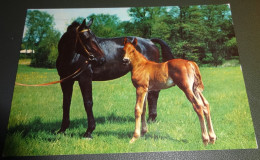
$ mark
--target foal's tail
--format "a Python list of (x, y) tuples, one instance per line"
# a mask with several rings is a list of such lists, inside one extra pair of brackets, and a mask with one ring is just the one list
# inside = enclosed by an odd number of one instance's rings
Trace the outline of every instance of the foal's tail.
[(195, 70), (195, 75), (194, 88), (197, 88), (201, 93), (204, 89), (204, 84), (203, 84), (201, 75), (198, 65), (194, 62), (191, 61), (191, 62), (193, 66), (194, 72)]
[(173, 55), (170, 48), (166, 42), (160, 39), (156, 38), (152, 38), (151, 40), (152, 42), (160, 44), (162, 52), (162, 57), (164, 62), (169, 60), (174, 59)]

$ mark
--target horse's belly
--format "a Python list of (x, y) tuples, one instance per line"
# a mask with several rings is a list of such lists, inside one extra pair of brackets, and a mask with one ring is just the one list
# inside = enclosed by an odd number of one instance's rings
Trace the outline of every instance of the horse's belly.
[(153, 90), (157, 90), (166, 89), (171, 87), (175, 85), (175, 84), (172, 79), (172, 78), (169, 77), (169, 78), (164, 81), (162, 81), (150, 82), (148, 89), (151, 91)]
[(96, 66), (93, 70), (93, 78), (91, 78), (95, 81), (101, 81), (112, 80), (123, 76), (129, 72), (130, 70), (129, 66), (126, 66), (119, 62), (115, 62), (113, 63), (108, 63), (104, 65), (97, 67)]

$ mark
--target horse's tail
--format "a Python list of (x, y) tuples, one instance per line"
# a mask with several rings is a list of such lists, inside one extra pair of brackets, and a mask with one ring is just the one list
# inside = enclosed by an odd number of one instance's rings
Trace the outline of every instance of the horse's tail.
[(174, 59), (173, 55), (170, 48), (166, 42), (160, 39), (156, 38), (152, 38), (151, 40), (152, 42), (160, 44), (162, 52), (162, 57), (164, 62), (169, 60)]
[(194, 62), (191, 62), (193, 66), (194, 72), (195, 72), (194, 75), (195, 73), (194, 77), (195, 75), (194, 87), (200, 91), (201, 93), (204, 89), (204, 86), (201, 75), (198, 65)]

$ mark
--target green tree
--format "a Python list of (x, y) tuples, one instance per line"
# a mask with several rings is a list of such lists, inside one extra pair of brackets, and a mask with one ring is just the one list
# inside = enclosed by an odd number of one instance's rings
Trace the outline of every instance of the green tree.
[(161, 16), (166, 11), (166, 7), (133, 7), (128, 10), (129, 17), (130, 15), (132, 18), (132, 22), (134, 25), (133, 27), (134, 31), (133, 33), (137, 36), (143, 37), (146, 38), (151, 38), (153, 30), (152, 30), (157, 18)]
[(175, 52), (177, 56), (178, 57), (195, 61), (199, 62), (199, 60), (200, 60), (204, 57), (205, 53), (204, 49), (205, 45), (203, 42), (204, 35), (205, 31), (205, 27), (202, 24), (202, 18), (203, 20), (202, 14), (200, 8), (200, 6), (193, 6), (181, 7), (180, 5), (179, 10), (179, 16), (175, 19), (177, 20), (176, 29), (177, 30), (175, 35), (176, 37), (176, 45)]
[(27, 47), (31, 49), (35, 50), (35, 54), (33, 55), (31, 65), (37, 67), (52, 67), (56, 66), (54, 65), (56, 58), (58, 54), (57, 48), (57, 44), (59, 40), (60, 36), (60, 32), (54, 29), (54, 20), (53, 16), (48, 14), (49, 13), (38, 11), (40, 10), (29, 10), (27, 14), (26, 21), (26, 31), (25, 36), (23, 40)]
[(53, 28), (54, 26), (53, 20), (54, 20), (53, 16), (49, 15), (47, 12), (43, 12), (38, 10), (28, 10), (25, 24), (26, 26), (26, 31), (25, 35), (24, 40), (28, 45), (31, 49), (36, 49), (39, 44), (43, 38), (44, 38), (48, 35), (46, 34), (48, 30)]
[(33, 57), (32, 60), (31, 65), (35, 67), (44, 67), (51, 68), (55, 67), (56, 61), (58, 55), (58, 51), (57, 49), (58, 43), (60, 36), (60, 32), (59, 32), (56, 30), (48, 30), (46, 34), (49, 35), (42, 39), (40, 44), (38, 46), (36, 52)]
[(204, 15), (204, 24), (206, 27), (206, 33), (205, 42), (207, 46), (208, 51), (212, 54), (213, 59), (213, 63), (216, 65), (221, 64), (225, 57), (226, 53), (225, 43), (228, 41), (228, 35), (230, 31), (230, 26), (232, 29), (232, 25), (233, 24), (229, 23), (231, 18), (230, 15), (230, 11), (227, 5), (209, 5), (205, 6), (202, 6), (202, 10)]

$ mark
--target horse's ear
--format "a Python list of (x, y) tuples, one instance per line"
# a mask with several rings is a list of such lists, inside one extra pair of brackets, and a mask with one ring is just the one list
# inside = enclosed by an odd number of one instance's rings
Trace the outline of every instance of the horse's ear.
[(79, 30), (81, 30), (85, 28), (86, 24), (86, 19), (84, 19), (81, 24), (79, 28)]
[(92, 18), (91, 18), (87, 25), (87, 26), (89, 29), (92, 24), (94, 19)]
[(125, 36), (124, 41), (124, 46), (127, 42), (127, 38)]
[(132, 43), (135, 47), (137, 44), (137, 38), (134, 38), (134, 39)]

